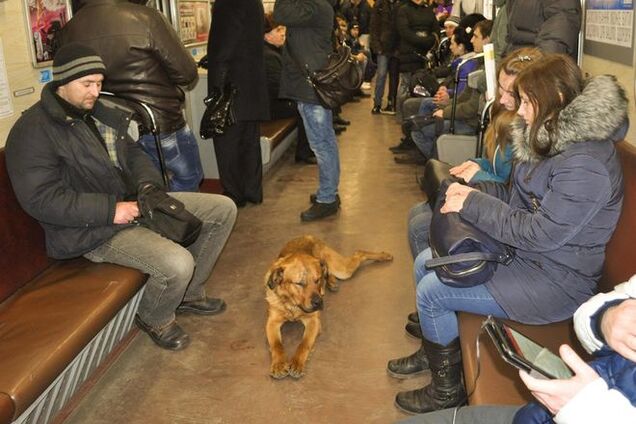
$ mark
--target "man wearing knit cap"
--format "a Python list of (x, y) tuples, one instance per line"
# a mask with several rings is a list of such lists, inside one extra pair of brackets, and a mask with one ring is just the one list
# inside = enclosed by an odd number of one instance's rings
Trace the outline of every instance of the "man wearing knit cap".
[(94, 262), (108, 262), (135, 268), (149, 275), (136, 317), (137, 324), (160, 347), (173, 350), (183, 349), (189, 344), (189, 337), (175, 320), (175, 312), (211, 315), (222, 312), (225, 308), (223, 300), (206, 297), (204, 286), (234, 224), (236, 209), (233, 203), (223, 196), (195, 193), (170, 193), (204, 223), (198, 239), (186, 248), (137, 223), (141, 214), (137, 199), (138, 193), (152, 191), (160, 196), (167, 196), (162, 190), (162, 177), (137, 142), (136, 123), (130, 119), (132, 115), (98, 98), (106, 69), (102, 59), (92, 48), (76, 43), (69, 43), (59, 49), (53, 61), (53, 80), (43, 88), (40, 100), (23, 114), (10, 131), (6, 145), (7, 167), (14, 191), (22, 208), (40, 223), (44, 230), (48, 255), (56, 259), (68, 259), (83, 256)]

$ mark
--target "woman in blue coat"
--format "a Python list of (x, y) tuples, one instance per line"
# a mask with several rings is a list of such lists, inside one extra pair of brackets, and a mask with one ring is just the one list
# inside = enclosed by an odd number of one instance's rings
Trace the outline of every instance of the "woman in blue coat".
[(462, 219), (516, 250), (514, 260), (507, 266), (500, 265), (491, 280), (470, 288), (455, 288), (443, 285), (435, 273), (424, 268), (424, 262), (432, 256), (430, 248), (424, 251), (415, 260), (416, 297), (420, 326), (423, 336), (422, 348), (408, 358), (417, 357), (420, 365), (412, 373), (431, 368), (432, 384), (421, 389), (398, 393), (396, 405), (407, 412), (418, 413), (459, 405), (465, 401), (465, 392), (461, 379), (461, 359), (456, 311), (464, 311), (510, 319), (529, 324), (543, 324), (569, 319), (580, 305), (593, 295), (602, 271), (606, 245), (614, 230), (621, 210), (623, 195), (622, 171), (614, 143), (624, 137), (627, 124), (627, 99), (624, 91), (612, 76), (598, 76), (584, 83), (579, 69), (569, 56), (553, 54), (529, 66), (518, 75), (514, 84), (514, 91), (520, 100), (519, 116), (513, 127), (513, 151), (516, 162), (511, 187), (492, 182), (478, 183), (475, 188), (453, 183), (447, 191), (442, 213), (458, 212)]

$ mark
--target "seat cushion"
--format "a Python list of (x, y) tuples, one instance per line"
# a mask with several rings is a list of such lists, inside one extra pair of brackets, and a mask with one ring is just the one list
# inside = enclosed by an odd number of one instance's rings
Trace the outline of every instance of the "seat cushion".
[[(519, 377), (517, 369), (505, 362), (500, 356), (490, 338), (484, 331), (480, 338), (479, 360), (480, 366), (479, 376), (475, 385), (475, 378), (477, 374), (477, 358), (476, 341), (481, 329), (484, 316), (461, 312), (459, 316), (460, 326), (460, 340), (463, 359), (464, 374), (467, 392), (472, 394), (469, 400), (470, 405), (502, 404), (509, 405), (520, 405), (532, 400), (532, 396)], [(506, 324), (557, 354), (560, 345), (566, 343), (571, 345), (585, 359), (590, 359), (589, 355), (582, 349), (576, 338), (571, 320), (545, 325), (525, 325), (510, 321), (504, 320)]]
[(279, 143), (296, 127), (296, 118), (284, 118), (282, 119), (262, 122), (260, 126), (260, 136), (268, 139), (271, 145), (269, 150), (274, 150)]
[(138, 291), (146, 280), (139, 271), (111, 264), (95, 264), (83, 259), (57, 262), (0, 306), (0, 393), (6, 393), (15, 403), (14, 418), (20, 415), (55, 379), (97, 334)]

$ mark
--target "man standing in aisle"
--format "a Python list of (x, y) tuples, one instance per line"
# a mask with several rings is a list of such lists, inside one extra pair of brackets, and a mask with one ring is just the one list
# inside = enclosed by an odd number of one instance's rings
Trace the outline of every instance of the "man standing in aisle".
[(92, 48), (78, 43), (69, 43), (58, 50), (53, 61), (53, 80), (43, 88), (40, 100), (23, 114), (10, 131), (6, 146), (7, 168), (15, 194), (24, 210), (38, 221), (44, 229), (48, 255), (56, 259), (68, 259), (83, 256), (94, 262), (109, 262), (137, 269), (149, 276), (137, 312), (136, 323), (160, 347), (171, 350), (184, 349), (189, 343), (190, 337), (177, 323), (175, 313), (211, 315), (223, 312), (226, 306), (223, 300), (206, 296), (205, 285), (233, 227), (236, 216), (235, 205), (224, 196), (198, 193), (170, 193), (203, 223), (198, 239), (186, 248), (135, 222), (143, 212), (136, 199), (145, 205), (144, 198), (164, 199), (167, 195), (163, 190), (160, 174), (136, 141), (136, 125), (129, 114), (98, 98), (106, 70), (102, 60)]
[[(107, 73), (103, 89), (119, 96), (146, 103), (153, 111), (159, 128), (162, 148), (168, 170), (172, 191), (198, 191), (203, 174), (197, 142), (183, 115), (185, 95), (184, 90), (193, 89), (198, 79), (197, 68), (192, 56), (186, 51), (176, 32), (161, 13), (155, 9), (123, 0), (80, 0), (77, 13), (63, 29), (59, 37), (60, 46), (72, 42), (79, 42), (96, 50), (106, 65)], [(139, 141), (143, 148), (158, 168), (159, 162), (153, 134), (144, 134)], [(145, 0), (139, 0), (135, 3), (145, 3)]]
[(319, 187), (315, 194), (310, 195), (311, 207), (301, 213), (301, 221), (312, 221), (336, 214), (340, 205), (338, 190), (340, 171), (340, 165), (338, 147), (332, 121), (332, 111), (321, 106), (314, 90), (308, 81), (305, 70), (300, 67), (306, 67), (310, 72), (322, 68), (326, 65), (328, 56), (332, 51), (331, 37), (334, 19), (333, 6), (336, 0), (276, 0), (274, 8), (274, 20), (287, 28), (287, 39), (284, 50), (280, 97), (295, 100), (304, 123), (310, 146), (316, 155), (319, 174)]
[(260, 128), (259, 121), (269, 120), (269, 103), (263, 53), (264, 13), (262, 0), (215, 0), (211, 30), (208, 42), (208, 94), (220, 93), (228, 83), (237, 90), (232, 105), (236, 122), (226, 130), (224, 134), (214, 137), (214, 147), (222, 186), (226, 195), (233, 199), (237, 206), (244, 206), (247, 201), (258, 205), (263, 200), (262, 177), (262, 163), (260, 143)]

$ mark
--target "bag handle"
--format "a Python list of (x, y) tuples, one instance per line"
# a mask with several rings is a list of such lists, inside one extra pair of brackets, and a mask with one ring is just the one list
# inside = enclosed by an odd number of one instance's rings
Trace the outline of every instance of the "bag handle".
[(496, 262), (507, 265), (511, 262), (512, 256), (508, 253), (500, 253), (502, 254), (486, 252), (470, 252), (466, 253), (463, 253), (426, 260), (425, 265), (426, 269), (463, 262), (474, 261), (487, 261)]

